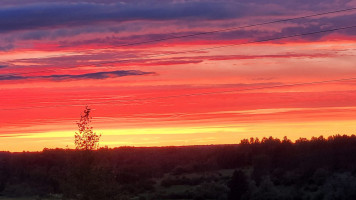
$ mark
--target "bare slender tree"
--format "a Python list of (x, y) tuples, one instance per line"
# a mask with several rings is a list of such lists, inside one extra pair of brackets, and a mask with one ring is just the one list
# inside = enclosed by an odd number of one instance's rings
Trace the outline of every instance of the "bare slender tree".
[(78, 128), (78, 132), (75, 132), (75, 143), (76, 149), (83, 150), (94, 150), (98, 148), (99, 146), (99, 142), (101, 135), (102, 134), (97, 134), (93, 131), (93, 127), (91, 125), (90, 126), (92, 117), (90, 115), (91, 109), (87, 106), (86, 105), (84, 112), (84, 114), (81, 114), (81, 117), (79, 122), (77, 122)]

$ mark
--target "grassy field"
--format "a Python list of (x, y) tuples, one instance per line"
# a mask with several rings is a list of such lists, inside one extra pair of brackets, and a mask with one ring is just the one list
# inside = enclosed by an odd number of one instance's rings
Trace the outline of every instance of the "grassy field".
[[(216, 171), (212, 171), (203, 173), (186, 173), (181, 175), (177, 175), (167, 174), (163, 177), (155, 180), (154, 192), (143, 194), (132, 199), (140, 199), (139, 196), (148, 197), (152, 197), (148, 199), (150, 199), (154, 196), (158, 195), (161, 196), (183, 196), (187, 193), (193, 193), (200, 190), (204, 189), (207, 183), (211, 183), (214, 178), (214, 184), (223, 184), (231, 177), (234, 170), (220, 170)], [(62, 198), (58, 197), (45, 198), (35, 197), (20, 198), (0, 197), (0, 200), (59, 200)], [(201, 180), (197, 183), (189, 183), (195, 181), (193, 180)], [(180, 182), (181, 180), (185, 180), (185, 182)], [(212, 188), (206, 188), (209, 190)], [(204, 192), (203, 190), (199, 192)], [(163, 183), (166, 182), (166, 184)]]
[(170, 174), (170, 173), (159, 179), (156, 179), (155, 182), (156, 182), (154, 192), (148, 193), (140, 195), (149, 199), (155, 199), (156, 196), (159, 199), (170, 199), (169, 197), (175, 196), (171, 199), (191, 199), (192, 198), (184, 198), (188, 194), (203, 194), (212, 192), (218, 194), (222, 192), (218, 190), (225, 190), (222, 186), (226, 184), (227, 180), (229, 180), (233, 174), (234, 170), (216, 170), (218, 171), (213, 171), (201, 173), (186, 173), (179, 175)]

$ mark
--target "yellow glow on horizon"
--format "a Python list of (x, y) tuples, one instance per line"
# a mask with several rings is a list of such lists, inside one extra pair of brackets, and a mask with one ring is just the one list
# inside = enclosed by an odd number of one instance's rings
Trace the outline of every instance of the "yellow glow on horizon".
[[(111, 136), (116, 135), (152, 135), (173, 134), (185, 134), (208, 133), (220, 131), (223, 128), (227, 128), (231, 131), (237, 132), (241, 132), (245, 131), (245, 128), (239, 127), (233, 127), (230, 126), (226, 127), (171, 127), (159, 128), (138, 128), (116, 129), (105, 129), (98, 131), (93, 131), (98, 134), (109, 135)], [(75, 131), (71, 131), (67, 130), (68, 131), (61, 131), (41, 133), (32, 133), (27, 135), (23, 135), (15, 136), (13, 137), (20, 138), (54, 138), (73, 137)]]
[[(263, 138), (271, 136), (279, 138), (286, 136), (293, 141), (301, 137), (310, 138), (313, 136), (317, 137), (321, 135), (325, 137), (338, 134), (346, 134), (348, 135), (355, 134), (356, 126), (356, 120), (350, 120), (348, 121), (334, 121), (312, 122), (288, 123), (256, 123), (233, 125), (235, 124), (208, 127), (181, 127), (138, 129), (116, 129), (97, 131), (97, 133), (102, 133), (102, 137), (100, 142), (100, 146), (109, 146), (110, 148), (122, 146), (171, 146), (194, 145), (227, 144), (237, 144), (242, 139), (253, 137)], [(28, 151), (40, 151), (44, 148), (67, 148), (65, 147), (74, 148), (74, 131), (64, 131), (62, 132), (53, 132), (33, 134), (26, 136), (3, 137), (0, 142), (0, 151), (10, 151), (17, 152), (25, 150)]]

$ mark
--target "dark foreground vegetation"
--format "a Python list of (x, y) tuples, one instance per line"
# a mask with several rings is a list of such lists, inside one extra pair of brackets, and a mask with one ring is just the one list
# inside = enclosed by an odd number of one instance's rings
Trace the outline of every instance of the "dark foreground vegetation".
[(58, 149), (52, 150), (46, 149), (42, 152), (34, 153), (12, 153), (4, 152), (0, 153), (0, 199), (16, 198), (33, 199), (79, 199), (88, 200), (135, 199), (140, 200), (179, 199), (192, 199), (196, 200), (213, 199), (223, 200), (256, 199), (356, 199), (356, 136), (338, 136), (326, 138), (320, 137), (309, 140), (300, 139), (293, 143), (286, 138), (282, 140), (270, 138), (243, 140), (237, 145), (194, 146), (182, 147), (143, 148), (123, 147), (112, 149), (103, 148), (95, 151), (81, 151)]

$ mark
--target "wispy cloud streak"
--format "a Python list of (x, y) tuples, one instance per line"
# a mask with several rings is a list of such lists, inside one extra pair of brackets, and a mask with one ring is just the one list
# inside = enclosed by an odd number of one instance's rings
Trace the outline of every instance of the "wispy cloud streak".
[(117, 70), (119, 71), (101, 72), (89, 73), (76, 75), (72, 75), (64, 74), (58, 75), (38, 76), (26, 76), (7, 74), (9, 75), (0, 75), (0, 81), (13, 80), (18, 80), (37, 79), (50, 79), (54, 81), (74, 80), (91, 79), (103, 79), (119, 77), (128, 76), (135, 76), (148, 75), (152, 75), (156, 73), (152, 72), (145, 72), (137, 70)]

